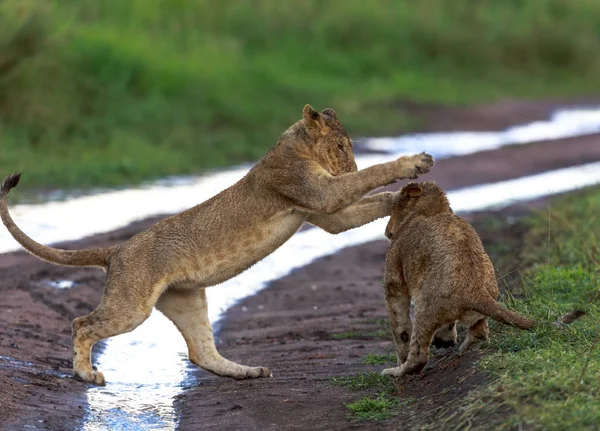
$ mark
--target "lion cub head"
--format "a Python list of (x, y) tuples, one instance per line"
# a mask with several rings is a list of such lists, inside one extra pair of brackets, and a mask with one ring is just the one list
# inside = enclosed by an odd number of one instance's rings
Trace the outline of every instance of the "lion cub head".
[(412, 219), (418, 216), (429, 217), (441, 213), (448, 212), (453, 213), (444, 190), (432, 181), (416, 183), (409, 183), (404, 187), (395, 195), (390, 219), (387, 225), (385, 233), (386, 237), (391, 240), (396, 238), (399, 232), (404, 230), (404, 226)]
[(328, 173), (335, 176), (346, 173), (357, 172), (357, 167), (354, 157), (352, 142), (345, 130), (340, 123), (334, 110), (328, 108), (319, 113), (307, 104), (303, 110), (303, 118), (292, 126), (281, 136), (278, 147), (291, 148), (294, 152), (302, 157), (313, 160), (323, 167)]

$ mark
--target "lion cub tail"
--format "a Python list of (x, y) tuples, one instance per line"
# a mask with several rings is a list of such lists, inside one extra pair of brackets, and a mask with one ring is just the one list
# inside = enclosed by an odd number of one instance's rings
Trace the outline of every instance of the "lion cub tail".
[(6, 199), (9, 192), (12, 188), (16, 187), (19, 182), (21, 174), (17, 173), (8, 176), (3, 183), (0, 189), (0, 217), (10, 233), (17, 242), (32, 254), (42, 259), (52, 263), (68, 266), (91, 266), (107, 268), (109, 263), (109, 259), (112, 254), (112, 248), (100, 248), (84, 250), (62, 250), (45, 246), (35, 241), (26, 235), (13, 221), (8, 211)]
[(536, 322), (504, 307), (494, 300), (491, 298), (483, 302), (479, 302), (472, 307), (476, 311), (497, 321), (504, 324), (516, 326), (518, 328), (526, 330), (533, 328), (536, 324)]

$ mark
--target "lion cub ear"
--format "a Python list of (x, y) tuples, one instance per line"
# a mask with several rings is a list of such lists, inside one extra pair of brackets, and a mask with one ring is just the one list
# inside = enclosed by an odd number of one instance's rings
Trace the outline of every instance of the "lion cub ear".
[(423, 190), (418, 184), (414, 183), (409, 183), (405, 188), (405, 193), (410, 197), (417, 197), (422, 195), (423, 194)]
[(333, 119), (337, 121), (337, 116), (334, 110), (330, 108), (327, 108), (322, 111), (322, 114), (326, 115)]
[(312, 108), (312, 105), (306, 104), (303, 110), (303, 117), (305, 122), (307, 126), (316, 128), (320, 130), (321, 132), (326, 133), (330, 129), (325, 125), (325, 120), (321, 114)]

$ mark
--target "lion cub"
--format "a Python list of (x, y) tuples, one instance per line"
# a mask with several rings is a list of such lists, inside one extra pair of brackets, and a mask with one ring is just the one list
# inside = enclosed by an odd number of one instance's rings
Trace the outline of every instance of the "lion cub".
[[(487, 316), (506, 324), (511, 324), (522, 329), (532, 328), (535, 322), (505, 308), (495, 301), (499, 293), (493, 266), (477, 234), (471, 225), (462, 218), (454, 214), (443, 190), (433, 182), (409, 183), (395, 196), (390, 219), (385, 233), (391, 244), (387, 257), (384, 281), (386, 304), (394, 340), (397, 347), (398, 367), (384, 370), (382, 374), (398, 376), (421, 371), (428, 362), (430, 344), (437, 330), (441, 336), (444, 331), (449, 332), (451, 345), (456, 342), (455, 321), (459, 321), (468, 326), (468, 333), (460, 348), (461, 352), (477, 339), (486, 339), (489, 331)], [(415, 305), (413, 323), (409, 317), (411, 297)]]
[[(207, 310), (206, 288), (219, 284), (241, 273), (279, 248), (307, 222), (333, 234), (355, 228), (390, 214), (393, 193), (385, 192), (367, 196), (371, 191), (404, 178), (415, 178), (429, 170), (434, 163), (431, 155), (419, 154), (372, 166), (359, 171), (355, 162), (352, 142), (333, 109), (328, 108), (319, 113), (307, 104), (300, 119), (286, 130), (267, 154), (238, 182), (209, 199), (177, 215), (164, 219), (149, 229), (116, 246), (84, 250), (62, 250), (40, 244), (22, 232), (9, 215), (6, 196), (19, 182), (20, 174), (9, 175), (0, 188), (0, 217), (12, 236), (29, 252), (42, 259), (59, 265), (100, 267), (107, 272), (104, 294), (96, 310), (73, 321), (73, 371), (76, 378), (99, 385), (105, 385), (104, 375), (91, 365), (91, 348), (98, 341), (133, 330), (148, 318), (154, 306), (173, 322), (186, 341), (191, 362), (216, 375), (240, 379), (272, 376), (269, 368), (244, 366), (225, 359), (217, 352)], [(190, 204), (197, 199), (190, 195)]]

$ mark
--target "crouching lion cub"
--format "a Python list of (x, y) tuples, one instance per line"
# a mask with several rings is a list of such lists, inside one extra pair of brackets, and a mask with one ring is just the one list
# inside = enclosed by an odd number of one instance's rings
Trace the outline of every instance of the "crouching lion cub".
[[(483, 247), (479, 237), (471, 225), (462, 218), (454, 214), (443, 190), (433, 182), (409, 183), (395, 196), (391, 215), (385, 234), (392, 241), (387, 256), (384, 282), (386, 305), (398, 357), (398, 367), (384, 370), (383, 375), (400, 376), (421, 371), (428, 362), (430, 344), (437, 330), (443, 341), (453, 345), (456, 341), (455, 321), (459, 321), (469, 327), (467, 335), (460, 348), (461, 353), (475, 340), (487, 338), (489, 330), (487, 316), (506, 324), (511, 324), (522, 329), (531, 329), (535, 322), (505, 308), (496, 302), (499, 292), (493, 266)], [(411, 323), (410, 312), (411, 297), (414, 302), (414, 318)]]
[(217, 375), (240, 379), (270, 376), (271, 372), (265, 367), (248, 367), (228, 361), (217, 352), (207, 314), (206, 287), (222, 283), (245, 270), (281, 246), (307, 221), (331, 233), (337, 233), (360, 226), (390, 214), (393, 194), (385, 193), (364, 197), (368, 192), (403, 178), (414, 178), (431, 169), (433, 158), (425, 153), (403, 158), (357, 171), (351, 141), (331, 108), (318, 112), (306, 104), (301, 119), (284, 132), (275, 146), (238, 182), (212, 198), (182, 213), (163, 220), (118, 246), (74, 251), (61, 250), (38, 244), (18, 228), (8, 213), (6, 195), (19, 182), (20, 174), (13, 174), (6, 179), (0, 191), (0, 216), (11, 234), (24, 248), (41, 259), (60, 265), (101, 267), (107, 272), (103, 297), (94, 312), (73, 321), (73, 372), (77, 378), (100, 385), (105, 384), (104, 375), (92, 367), (90, 352), (96, 342), (134, 329), (146, 320), (155, 306), (174, 323), (186, 341), (191, 362)]

